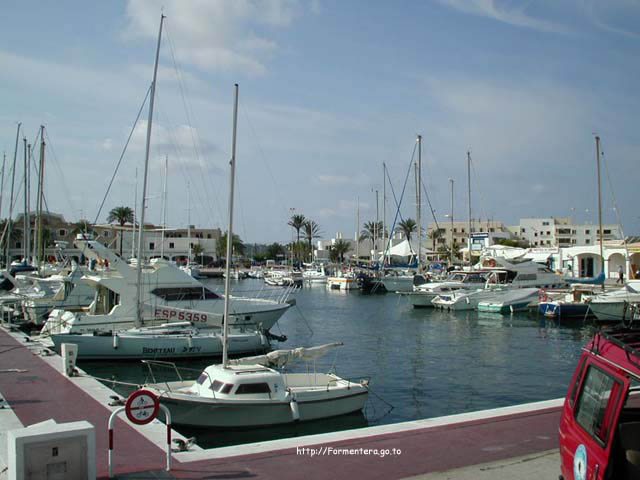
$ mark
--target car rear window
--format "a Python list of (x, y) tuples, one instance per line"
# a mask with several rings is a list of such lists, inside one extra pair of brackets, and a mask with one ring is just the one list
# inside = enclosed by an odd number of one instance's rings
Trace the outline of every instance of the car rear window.
[(590, 366), (587, 371), (582, 390), (577, 402), (576, 413), (576, 420), (586, 431), (603, 444), (606, 443), (611, 423), (613, 412), (617, 397), (621, 389), (621, 384), (613, 377), (602, 370), (594, 366)]

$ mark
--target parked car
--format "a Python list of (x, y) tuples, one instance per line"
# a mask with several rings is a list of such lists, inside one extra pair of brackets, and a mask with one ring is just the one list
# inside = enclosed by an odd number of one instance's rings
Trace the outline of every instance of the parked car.
[(598, 332), (584, 349), (570, 385), (564, 404), (559, 431), (561, 466), (561, 479), (568, 480), (640, 479), (640, 328)]

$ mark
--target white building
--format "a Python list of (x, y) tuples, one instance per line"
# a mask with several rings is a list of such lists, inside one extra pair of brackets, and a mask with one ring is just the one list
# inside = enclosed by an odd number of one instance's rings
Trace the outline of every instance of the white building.
[[(569, 217), (527, 218), (521, 219), (518, 226), (509, 227), (510, 231), (520, 239), (528, 241), (531, 247), (562, 247), (585, 246), (599, 244), (599, 226), (591, 224), (576, 225), (572, 223)], [(624, 237), (619, 225), (603, 225), (603, 241), (620, 240)]]

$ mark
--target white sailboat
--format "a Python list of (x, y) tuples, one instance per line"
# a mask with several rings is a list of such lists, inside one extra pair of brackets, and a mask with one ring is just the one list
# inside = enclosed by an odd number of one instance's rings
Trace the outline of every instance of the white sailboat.
[[(234, 353), (261, 352), (269, 347), (268, 340), (260, 330), (242, 329), (234, 333), (234, 340), (230, 341), (227, 334), (230, 322), (223, 319), (230, 319), (228, 278), (225, 285), (224, 308), (224, 317), (220, 317), (224, 327), (224, 334), (211, 330), (204, 332), (193, 326), (192, 322), (179, 322), (150, 327), (143, 325), (143, 271), (148, 269), (144, 263), (143, 248), (145, 207), (152, 120), (160, 44), (164, 15), (161, 17), (150, 100), (148, 121), (138, 246), (138, 258), (136, 262), (136, 278), (133, 284), (133, 275), (129, 275), (126, 282), (119, 282), (131, 291), (130, 285), (136, 285), (136, 299), (133, 305), (136, 328), (123, 331), (113, 331), (102, 334), (50, 334), (55, 350), (60, 353), (62, 343), (69, 343), (79, 345), (77, 359), (113, 359), (152, 358), (159, 359), (210, 356), (223, 354), (226, 358), (228, 352)], [(131, 274), (125, 267), (124, 262), (113, 254), (110, 259), (114, 267), (123, 275)], [(112, 314), (121, 305), (115, 295), (108, 295), (103, 299), (114, 306), (108, 313)], [(86, 241), (87, 255), (90, 251), (101, 249), (98, 243)], [(155, 284), (157, 296), (162, 296), (157, 290), (163, 290), (164, 284)], [(201, 312), (192, 312), (192, 319), (197, 315), (201, 319)], [(172, 292), (161, 291), (171, 297)], [(169, 269), (167, 261), (161, 260), (165, 265)], [(107, 309), (111, 305), (101, 305)], [(99, 307), (94, 301), (94, 307)]]
[[(227, 355), (229, 344), (227, 340), (228, 324), (224, 324), (222, 364), (208, 366), (197, 380), (159, 383), (145, 386), (157, 395), (161, 402), (169, 408), (173, 423), (204, 427), (253, 427), (289, 423), (301, 420), (311, 420), (346, 414), (363, 409), (368, 393), (368, 383), (355, 383), (332, 374), (319, 374), (315, 372), (284, 374), (265, 366), (274, 363), (281, 366), (294, 358), (316, 359), (330, 348), (342, 344), (330, 344), (315, 348), (275, 351), (263, 356), (229, 362)], [(227, 243), (225, 291), (229, 289), (232, 246), (236, 131), (238, 96), (238, 84), (235, 88), (234, 115), (230, 183), (229, 218)], [(229, 301), (225, 296), (225, 317)]]

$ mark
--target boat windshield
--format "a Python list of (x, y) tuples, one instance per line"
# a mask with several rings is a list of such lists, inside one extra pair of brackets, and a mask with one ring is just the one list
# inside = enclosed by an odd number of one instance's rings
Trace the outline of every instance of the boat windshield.
[(204, 286), (190, 286), (188, 287), (165, 287), (152, 290), (152, 294), (161, 298), (166, 301), (194, 300), (217, 299), (221, 297)]

